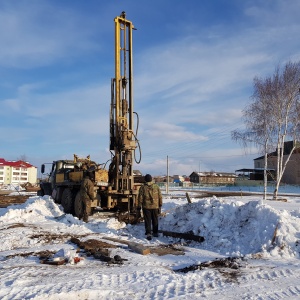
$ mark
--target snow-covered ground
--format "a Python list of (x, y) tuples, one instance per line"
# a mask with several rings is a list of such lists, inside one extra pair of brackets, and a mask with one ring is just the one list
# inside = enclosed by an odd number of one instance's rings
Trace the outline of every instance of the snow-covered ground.
[[(65, 215), (59, 205), (55, 204), (49, 196), (40, 197), (32, 196), (23, 204), (0, 209), (0, 299), (186, 299), (300, 299), (300, 262), (299, 258), (300, 244), (300, 196), (286, 196), (287, 202), (262, 201), (262, 196), (239, 196), (223, 198), (197, 198), (197, 193), (190, 192), (192, 203), (188, 204), (184, 191), (176, 191), (164, 196), (163, 215), (160, 220), (160, 229), (164, 230), (184, 233), (188, 232), (205, 237), (204, 242), (186, 241), (175, 238), (161, 236), (150, 241), (145, 239), (143, 222), (137, 225), (127, 225), (112, 218), (101, 218), (96, 213), (87, 224), (70, 215)], [(69, 240), (72, 236), (82, 240), (95, 239), (108, 242), (107, 238), (123, 240), (125, 244), (115, 243), (118, 247), (111, 249), (110, 257), (117, 255), (126, 260), (121, 264), (110, 264), (90, 256), (83, 252), (76, 253), (77, 246)], [(145, 246), (156, 247), (172, 244), (175, 248), (183, 251), (185, 255), (160, 255), (155, 254), (141, 255), (127, 248), (126, 242), (135, 242)], [(53, 255), (68, 258), (67, 263), (57, 266), (40, 263), (39, 255), (45, 251), (57, 253)], [(237, 258), (232, 265), (203, 265), (204, 262), (222, 261), (229, 257)], [(194, 270), (184, 272), (179, 271), (194, 265)], [(74, 256), (80, 256), (80, 262), (74, 263)]]

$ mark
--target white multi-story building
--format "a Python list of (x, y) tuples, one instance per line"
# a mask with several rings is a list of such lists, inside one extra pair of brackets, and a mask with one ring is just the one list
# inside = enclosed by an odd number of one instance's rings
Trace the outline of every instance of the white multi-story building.
[(28, 182), (32, 184), (36, 184), (37, 180), (37, 168), (26, 162), (20, 160), (18, 161), (6, 161), (5, 159), (1, 158), (0, 159), (0, 185), (11, 184), (23, 184)]

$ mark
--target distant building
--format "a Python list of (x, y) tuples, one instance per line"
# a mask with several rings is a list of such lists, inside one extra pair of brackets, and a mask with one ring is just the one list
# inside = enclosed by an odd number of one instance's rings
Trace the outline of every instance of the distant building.
[[(244, 180), (259, 181), (263, 181), (264, 179), (264, 168), (254, 168), (252, 169), (248, 168), (245, 168), (241, 169), (235, 170), (236, 173), (238, 173), (238, 178), (240, 181)], [(267, 171), (267, 175), (268, 181), (273, 181), (275, 177), (275, 169), (268, 168)]]
[(185, 181), (184, 177), (180, 175), (173, 175), (173, 182), (176, 183), (180, 183)]
[(233, 173), (215, 172), (194, 172), (189, 176), (190, 178), (190, 182), (194, 183), (209, 184), (234, 184), (237, 176)]
[(21, 161), (22, 160), (16, 161), (6, 161), (5, 159), (1, 158), (0, 159), (0, 185), (13, 184), (23, 184), (28, 182), (32, 184), (36, 184), (37, 180), (37, 168), (27, 162)]
[[(287, 165), (281, 181), (282, 183), (291, 184), (295, 184), (300, 185), (300, 144), (298, 143), (295, 145), (297, 146), (291, 155), (290, 159)], [(268, 153), (267, 160), (268, 168), (274, 170), (273, 181), (275, 176), (277, 168), (277, 150), (274, 152)], [(294, 141), (289, 141), (284, 143), (283, 156), (283, 164), (284, 164), (294, 145)], [(265, 158), (262, 156), (254, 159), (254, 167), (257, 171), (257, 169), (261, 169), (263, 174), (264, 162)], [(270, 177), (268, 180), (272, 180)], [(262, 178), (263, 181), (263, 175)]]
[(186, 182), (190, 182), (190, 178), (188, 176), (184, 175), (183, 175), (185, 183)]
[[(161, 176), (153, 176), (153, 178), (154, 182), (159, 183), (166, 183), (167, 181), (167, 176), (163, 175)], [(169, 183), (172, 183), (174, 179), (173, 180), (173, 176), (169, 176)]]
[(139, 170), (133, 170), (134, 182), (137, 183), (144, 183), (145, 179), (144, 181), (144, 176), (142, 174)]
[(136, 176), (143, 176), (141, 172), (138, 170), (133, 170), (133, 175)]

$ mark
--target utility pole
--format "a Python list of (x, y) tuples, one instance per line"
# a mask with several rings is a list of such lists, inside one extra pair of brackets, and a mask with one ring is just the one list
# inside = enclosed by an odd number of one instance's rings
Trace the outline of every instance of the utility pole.
[(200, 160), (199, 162), (199, 183), (201, 186), (201, 180), (200, 167)]
[(167, 180), (166, 189), (166, 193), (169, 194), (169, 166), (168, 155), (167, 158)]

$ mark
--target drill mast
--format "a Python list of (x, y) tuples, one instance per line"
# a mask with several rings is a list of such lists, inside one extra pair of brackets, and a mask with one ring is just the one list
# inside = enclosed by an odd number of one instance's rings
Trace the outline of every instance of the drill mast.
[(134, 182), (133, 175), (133, 166), (134, 152), (136, 148), (136, 138), (133, 129), (133, 77), (132, 44), (132, 31), (134, 27), (131, 21), (127, 20), (125, 12), (122, 12), (122, 14), (114, 19), (115, 25), (115, 78), (112, 79), (111, 94), (110, 127), (110, 150), (114, 152), (110, 169), (110, 181), (116, 193), (120, 195), (132, 195)]

